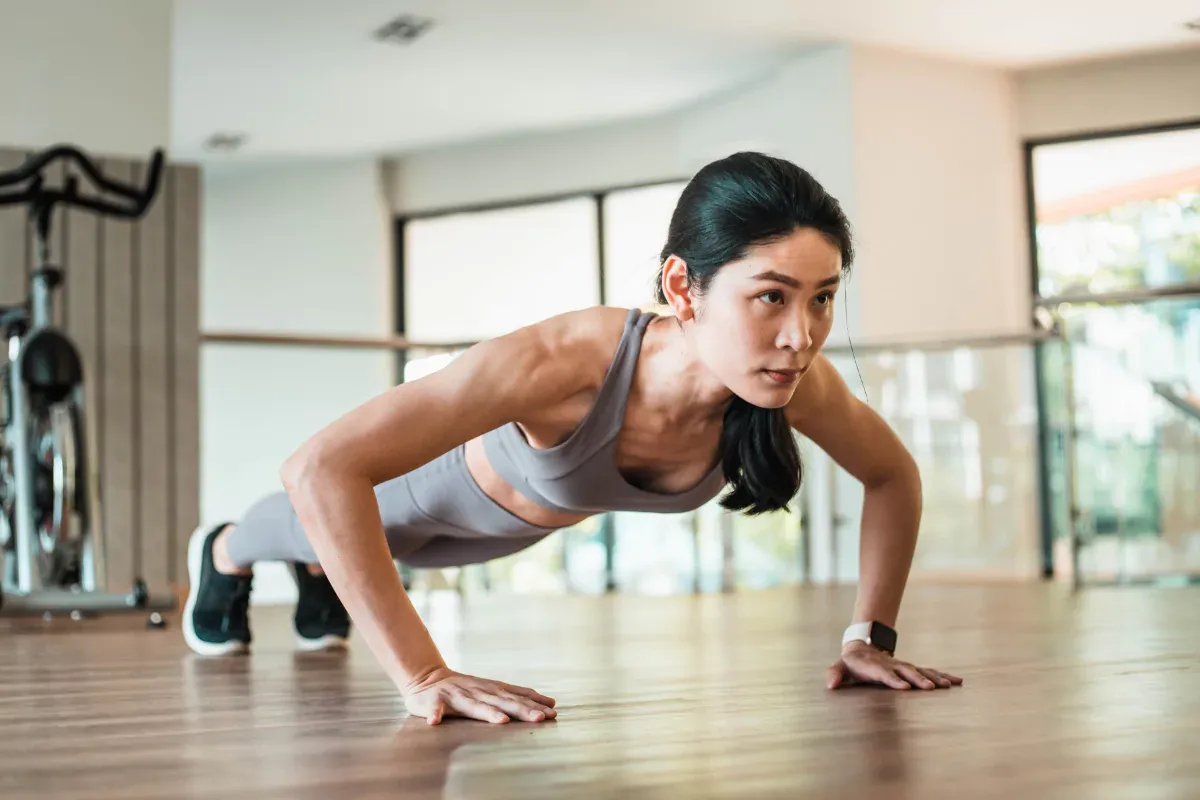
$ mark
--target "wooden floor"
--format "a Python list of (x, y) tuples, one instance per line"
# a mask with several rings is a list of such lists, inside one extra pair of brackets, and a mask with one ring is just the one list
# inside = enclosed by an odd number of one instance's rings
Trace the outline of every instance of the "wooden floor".
[(434, 728), (404, 715), (403, 706), (360, 642), (347, 656), (293, 653), (285, 608), (255, 609), (256, 652), (248, 657), (208, 661), (187, 653), (173, 618), (167, 631), (146, 630), (140, 618), (84, 622), (0, 621), (0, 798), (542, 798), (634, 797), (701, 798), (1179, 798), (1200, 796), (1200, 596), (1195, 589), (1094, 589), (1073, 598), (1060, 587), (913, 587), (906, 600), (900, 633), (904, 657), (964, 676), (964, 687), (938, 692), (899, 692), (867, 688), (828, 692), (822, 682), (853, 599), (852, 590), (800, 589), (695, 598), (478, 598), (455, 611), (450, 597), (426, 610), (439, 642), (456, 669), (532, 686), (559, 699), (560, 717), (555, 723), (494, 725), (456, 720)]

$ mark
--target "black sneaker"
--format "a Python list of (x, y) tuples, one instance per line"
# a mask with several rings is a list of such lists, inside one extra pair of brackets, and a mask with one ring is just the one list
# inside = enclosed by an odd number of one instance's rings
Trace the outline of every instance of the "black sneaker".
[(213, 562), (213, 542), (226, 525), (222, 524), (212, 528), (198, 528), (192, 535), (188, 547), (189, 593), (182, 618), (182, 627), (185, 640), (191, 649), (200, 655), (217, 656), (245, 652), (251, 643), (248, 612), (252, 581), (252, 576), (225, 575), (216, 571)]
[(325, 575), (312, 575), (305, 564), (292, 562), (292, 568), (298, 590), (298, 600), (294, 616), (294, 629), (297, 645), (303, 650), (312, 651), (347, 647), (351, 624), (348, 613)]

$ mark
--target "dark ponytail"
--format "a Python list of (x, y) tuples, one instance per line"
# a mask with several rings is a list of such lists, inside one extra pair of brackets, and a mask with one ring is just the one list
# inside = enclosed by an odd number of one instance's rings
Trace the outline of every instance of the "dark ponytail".
[[(854, 256), (850, 225), (839, 204), (808, 172), (787, 161), (758, 153), (742, 152), (707, 165), (694, 176), (683, 191), (672, 216), (667, 241), (661, 253), (656, 293), (659, 304), (667, 302), (662, 289), (662, 264), (673, 254), (686, 262), (689, 288), (701, 295), (724, 264), (742, 258), (750, 247), (782, 238), (801, 228), (812, 228), (824, 234), (842, 253), (843, 272), (848, 270)], [(798, 448), (783, 408), (761, 408), (735, 396), (725, 414), (721, 446), (724, 476), (732, 489), (720, 501), (724, 508), (753, 515), (785, 508), (800, 488), (802, 470)]]

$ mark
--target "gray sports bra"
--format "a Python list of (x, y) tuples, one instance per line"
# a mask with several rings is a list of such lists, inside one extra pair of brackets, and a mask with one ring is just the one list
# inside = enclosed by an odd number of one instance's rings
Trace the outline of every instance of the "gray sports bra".
[(593, 406), (575, 430), (561, 443), (546, 449), (532, 448), (517, 423), (509, 423), (484, 435), (483, 440), (488, 459), (497, 473), (530, 500), (551, 510), (567, 513), (596, 513), (608, 511), (682, 512), (697, 509), (716, 496), (726, 483), (720, 463), (695, 486), (683, 492), (667, 494), (643, 490), (629, 483), (616, 468), (616, 449), (632, 381), (646, 327), (657, 315), (634, 308), (630, 310), (618, 347)]

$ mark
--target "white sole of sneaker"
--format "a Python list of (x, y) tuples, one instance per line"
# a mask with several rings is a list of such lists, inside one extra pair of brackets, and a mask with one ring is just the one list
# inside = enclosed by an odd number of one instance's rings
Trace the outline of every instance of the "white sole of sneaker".
[[(348, 649), (349, 645), (348, 639), (334, 634), (328, 634), (314, 639), (304, 637), (298, 632), (293, 623), (293, 634), (296, 645), (300, 650), (307, 652), (315, 652), (325, 650)], [(295, 575), (289, 570), (289, 574), (292, 578), (293, 584), (299, 588)]]
[(348, 639), (334, 634), (330, 634), (314, 639), (305, 638), (294, 632), (294, 636), (297, 647), (301, 650), (308, 652), (313, 652), (327, 650), (348, 649), (349, 646)]
[(245, 643), (238, 641), (223, 643), (212, 643), (201, 640), (197, 635), (193, 626), (193, 612), (200, 583), (200, 573), (203, 560), (203, 544), (213, 527), (202, 525), (193, 532), (189, 541), (188, 552), (189, 591), (182, 617), (181, 624), (185, 641), (191, 650), (203, 656), (222, 656), (245, 653), (248, 649)]

